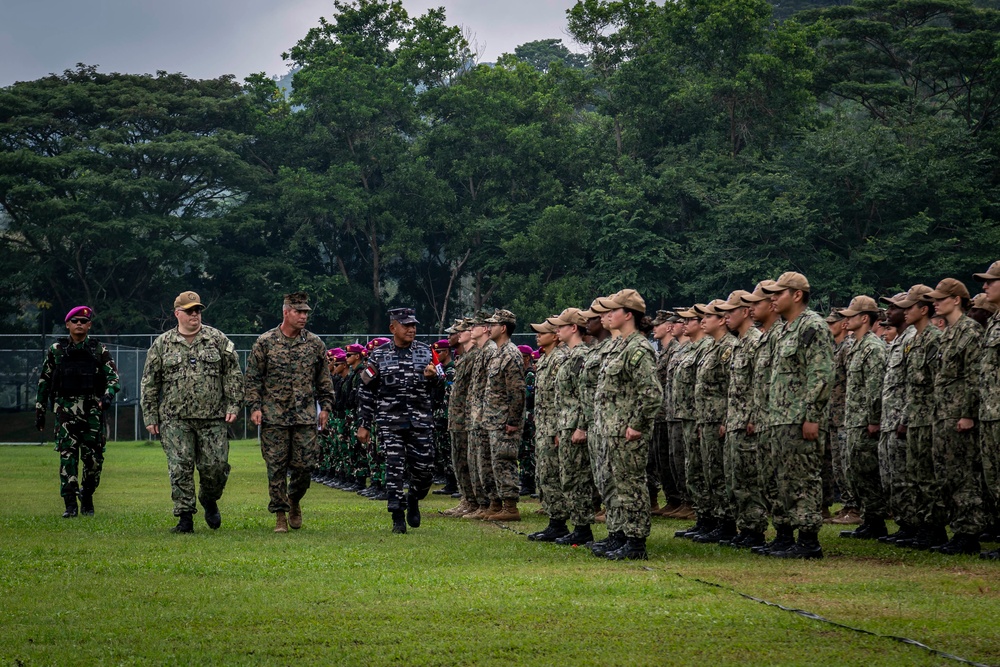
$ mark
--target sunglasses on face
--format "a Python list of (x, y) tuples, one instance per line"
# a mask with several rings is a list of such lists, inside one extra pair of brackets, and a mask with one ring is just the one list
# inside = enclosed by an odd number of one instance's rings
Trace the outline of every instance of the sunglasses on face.
[(198, 306), (187, 309), (183, 311), (190, 316), (191, 315), (201, 314), (203, 310), (203, 307)]
[(86, 324), (92, 321), (88, 318), (72, 318), (68, 321), (73, 324)]

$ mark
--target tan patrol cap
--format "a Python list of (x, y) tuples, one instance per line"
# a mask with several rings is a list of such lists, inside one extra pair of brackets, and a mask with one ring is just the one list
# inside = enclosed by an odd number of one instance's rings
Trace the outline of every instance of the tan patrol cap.
[(998, 310), (998, 306), (989, 300), (985, 293), (980, 293), (971, 299), (971, 308), (985, 310), (991, 313), (996, 313)]
[(891, 304), (901, 308), (906, 309), (920, 302), (927, 303), (932, 302), (929, 296), (932, 291), (930, 287), (922, 284), (918, 284), (911, 287), (903, 297), (902, 299), (894, 300)]
[(899, 307), (898, 302), (902, 301), (906, 299), (907, 294), (906, 292), (902, 292), (890, 297), (880, 297), (879, 300), (880, 303), (884, 303), (889, 305)]
[(720, 309), (719, 307), (726, 304), (726, 301), (719, 299), (713, 299), (710, 303), (703, 307), (704, 314), (709, 315), (724, 317), (726, 313), (726, 311)]
[(875, 300), (871, 297), (863, 295), (859, 295), (852, 299), (847, 309), (840, 310), (840, 314), (845, 317), (851, 317), (863, 313), (878, 313), (880, 310)]
[(585, 325), (588, 319), (581, 314), (584, 312), (577, 308), (570, 307), (563, 310), (558, 316), (547, 318), (546, 321), (556, 326), (574, 325), (581, 326)]
[(610, 297), (609, 305), (613, 305), (612, 309), (623, 308), (636, 311), (641, 313), (645, 313), (646, 307), (644, 300), (636, 290), (632, 289), (624, 289)]
[(205, 307), (201, 302), (198, 294), (192, 291), (185, 291), (176, 297), (174, 304), (174, 309), (181, 309), (185, 310), (197, 306)]
[(752, 294), (742, 297), (744, 305), (749, 305), (770, 299), (770, 295), (765, 290), (770, 287), (774, 286), (776, 282), (772, 280), (763, 280), (757, 284)]
[(539, 324), (534, 323), (530, 323), (529, 326), (531, 329), (537, 333), (550, 333), (548, 334), (556, 333), (556, 327), (547, 320)]
[(695, 314), (696, 317), (701, 317), (708, 313), (706, 312), (707, 304), (702, 303), (698, 303), (691, 307), (691, 309)]
[(716, 308), (721, 311), (729, 312), (741, 307), (746, 307), (746, 305), (743, 301), (744, 296), (750, 296), (750, 293), (744, 290), (736, 290), (731, 292), (727, 300)]
[(777, 293), (789, 289), (809, 292), (811, 288), (809, 282), (803, 274), (795, 272), (784, 272), (777, 280), (773, 286), (763, 288), (766, 293)]
[(965, 298), (969, 298), (970, 294), (968, 290), (962, 282), (953, 278), (945, 278), (939, 282), (935, 290), (926, 295), (932, 299), (938, 299), (955, 296)]
[(975, 278), (981, 281), (1000, 279), (1000, 261), (993, 262), (985, 273), (979, 273), (973, 274)]

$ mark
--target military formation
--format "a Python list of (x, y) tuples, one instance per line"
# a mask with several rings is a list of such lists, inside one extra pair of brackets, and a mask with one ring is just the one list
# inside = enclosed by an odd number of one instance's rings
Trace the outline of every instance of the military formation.
[[(200, 501), (210, 528), (222, 524), (218, 505), (229, 473), (226, 428), (245, 403), (258, 427), (277, 533), (302, 527), (301, 501), (312, 480), (386, 501), (394, 533), (421, 526), (420, 503), (435, 481), (461, 502), (440, 514), (465, 520), (521, 521), (521, 497), (536, 496), (549, 523), (528, 540), (589, 547), (595, 555), (612, 560), (645, 559), (653, 515), (694, 521), (674, 537), (785, 559), (823, 558), (818, 532), (824, 523), (843, 524), (842, 539), (876, 540), (899, 547), (1000, 560), (999, 551), (981, 551), (981, 542), (998, 540), (1000, 515), (1000, 261), (974, 276), (984, 290), (973, 299), (962, 281), (949, 278), (890, 296), (859, 295), (824, 318), (810, 308), (811, 286), (804, 274), (790, 272), (707, 303), (658, 311), (650, 318), (642, 295), (629, 288), (531, 324), (539, 349), (512, 343), (518, 317), (503, 308), (459, 319), (431, 346), (416, 340), (416, 312), (404, 307), (389, 311), (391, 337), (326, 351), (319, 338), (305, 330), (309, 309), (305, 293), (286, 295), (281, 325), (257, 339), (242, 377), (231, 341), (200, 322), (203, 305), (195, 292), (181, 293), (174, 305), (179, 326), (159, 337), (150, 349), (142, 383), (143, 421), (164, 441), (179, 532), (191, 532), (196, 508), (193, 470), (200, 470)], [(38, 392), (38, 427), (44, 428), (45, 405), (55, 406), (65, 516), (75, 516), (77, 496), (91, 514), (104, 450), (102, 416), (120, 385), (106, 348), (87, 337), (93, 310), (80, 306), (65, 317), (70, 336), (49, 349)], [(606, 536), (599, 540), (594, 527), (606, 523)], [(834, 516), (830, 509), (839, 496), (843, 508)]]

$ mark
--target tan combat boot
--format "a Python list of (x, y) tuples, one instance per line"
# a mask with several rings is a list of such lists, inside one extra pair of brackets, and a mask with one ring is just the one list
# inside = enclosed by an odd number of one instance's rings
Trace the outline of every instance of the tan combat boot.
[(482, 520), (492, 520), (492, 516), (502, 511), (503, 507), (501, 502), (498, 498), (497, 500), (491, 500), (490, 504), (488, 508), (481, 519)]
[(286, 518), (285, 512), (279, 510), (276, 514), (276, 526), (273, 532), (280, 533), (288, 533), (288, 524)]
[(483, 516), (486, 512), (488, 508), (487, 506), (481, 506), (477, 505), (473, 510), (466, 514), (460, 517), (464, 519), (475, 520), (481, 520)]
[(521, 520), (521, 516), (517, 506), (517, 499), (503, 500), (501, 510), (495, 513), (488, 515), (487, 520), (495, 521), (512, 522)]
[(299, 529), (302, 525), (302, 515), (301, 508), (298, 501), (290, 501), (290, 511), (288, 515), (288, 525), (293, 529)]
[(478, 506), (471, 503), (467, 500), (463, 499), (458, 506), (441, 512), (441, 514), (451, 517), (461, 517), (478, 509)]

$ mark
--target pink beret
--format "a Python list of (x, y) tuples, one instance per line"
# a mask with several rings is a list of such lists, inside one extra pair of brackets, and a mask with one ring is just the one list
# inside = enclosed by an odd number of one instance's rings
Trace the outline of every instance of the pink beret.
[(92, 319), (94, 315), (93, 310), (87, 306), (78, 306), (71, 309), (66, 316), (63, 323), (69, 322), (69, 320), (75, 316), (80, 316)]
[(522, 355), (528, 356), (532, 356), (534, 351), (532, 347), (528, 345), (518, 345), (518, 349)]
[(359, 344), (349, 344), (346, 349), (346, 354), (363, 354), (365, 351), (365, 347)]

